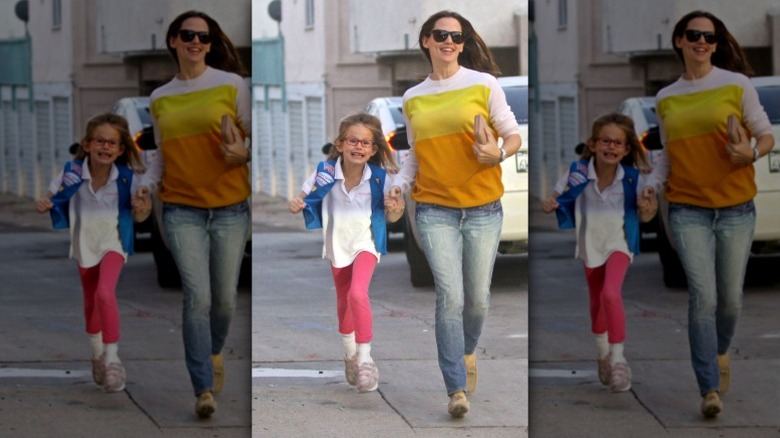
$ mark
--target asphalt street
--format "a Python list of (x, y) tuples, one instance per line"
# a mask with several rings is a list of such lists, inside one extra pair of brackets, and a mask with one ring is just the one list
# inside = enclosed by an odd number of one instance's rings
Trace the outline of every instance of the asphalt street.
[(633, 372), (633, 383), (630, 392), (614, 394), (599, 383), (596, 371), (596, 349), (590, 330), (587, 288), (581, 263), (574, 259), (574, 232), (554, 230), (554, 216), (544, 216), (532, 207), (530, 279), (530, 436), (535, 437), (721, 437), (780, 437), (780, 373), (780, 346), (777, 341), (780, 336), (780, 297), (777, 285), (777, 260), (751, 266), (751, 283), (745, 288), (743, 310), (730, 351), (732, 373), (731, 390), (723, 396), (724, 410), (715, 420), (705, 420), (699, 412), (700, 398), (691, 366), (687, 333), (687, 290), (664, 288), (657, 252), (640, 253), (629, 268), (623, 290), (627, 327), (625, 354)]
[(0, 201), (0, 340), (0, 437), (96, 437), (250, 437), (250, 431), (250, 314), (250, 292), (246, 286), (239, 291), (237, 310), (225, 350), (227, 378), (223, 392), (217, 395), (218, 411), (211, 420), (198, 420), (193, 410), (195, 400), (184, 363), (181, 329), (181, 290), (158, 288), (155, 279), (155, 268), (151, 253), (142, 251), (131, 257), (122, 272), (117, 290), (121, 324), (119, 352), (127, 370), (127, 387), (123, 392), (108, 394), (92, 382), (89, 345), (84, 330), (81, 288), (75, 263), (68, 259), (69, 236), (66, 231), (51, 231), (48, 217), (35, 214), (33, 201), (2, 196)]
[(255, 436), (270, 437), (310, 436), (323, 437), (359, 436), (384, 437), (528, 437), (527, 358), (527, 258), (523, 256), (503, 256), (498, 259), (493, 280), (490, 311), (478, 349), (479, 383), (477, 391), (470, 399), (471, 409), (464, 419), (454, 420), (446, 413), (448, 399), (437, 363), (434, 330), (435, 295), (432, 288), (415, 288), (410, 284), (408, 267), (398, 235), (391, 235), (390, 254), (383, 256), (375, 271), (370, 293), (374, 319), (372, 354), (379, 368), (380, 383), (377, 392), (360, 394), (344, 380), (343, 348), (337, 330), (334, 289), (328, 263), (321, 259), (322, 231), (304, 231), (302, 218), (286, 212), (286, 203), (273, 199), (256, 197), (254, 201), (253, 278), (252, 422)]

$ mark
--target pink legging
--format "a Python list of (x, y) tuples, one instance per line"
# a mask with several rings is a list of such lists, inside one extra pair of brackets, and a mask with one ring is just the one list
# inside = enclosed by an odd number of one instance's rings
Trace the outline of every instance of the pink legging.
[(369, 286), (377, 261), (376, 255), (368, 252), (360, 252), (351, 265), (341, 268), (331, 267), (337, 294), (337, 312), (339, 323), (339, 333), (344, 334), (355, 332), (356, 343), (370, 343), (373, 337), (371, 308), (369, 298)]
[(116, 286), (125, 260), (123, 256), (112, 251), (105, 254), (98, 265), (88, 268), (79, 267), (79, 272), (82, 284), (84, 300), (84, 311), (86, 323), (86, 332), (93, 335), (102, 332), (103, 343), (116, 343), (119, 339), (119, 313), (116, 298)]
[(590, 298), (591, 327), (593, 334), (602, 334), (608, 331), (608, 343), (620, 343), (624, 341), (626, 336), (625, 321), (625, 314), (622, 299), (622, 286), (630, 261), (629, 256), (621, 252), (613, 252), (608, 258), (604, 265), (594, 268), (585, 267), (585, 272), (588, 285)]

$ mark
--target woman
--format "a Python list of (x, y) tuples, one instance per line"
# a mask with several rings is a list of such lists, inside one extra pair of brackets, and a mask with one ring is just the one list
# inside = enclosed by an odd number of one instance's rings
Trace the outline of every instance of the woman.
[[(182, 279), (183, 297), (183, 334), (186, 363), (196, 397), (195, 412), (202, 418), (210, 417), (217, 409), (213, 394), (221, 390), (224, 380), (223, 348), (235, 307), (238, 278), (250, 219), (250, 211), (247, 200), (250, 194), (248, 170), (249, 151), (244, 146), (244, 139), (249, 133), (251, 117), (249, 91), (241, 75), (245, 70), (231, 42), (212, 18), (202, 12), (188, 11), (178, 16), (169, 26), (166, 37), (168, 48), (178, 65), (178, 75), (151, 94), (151, 107), (156, 139), (160, 152), (145, 178), (145, 185), (155, 187), (162, 178), (158, 196), (163, 203), (163, 218), (172, 253)], [(236, 122), (221, 129), (223, 115)]]
[[(397, 196), (415, 183), (412, 197), (417, 202), (416, 219), (424, 251), (433, 273), (436, 295), (436, 335), (439, 363), (449, 398), (448, 413), (460, 419), (470, 407), (465, 392), (473, 392), (476, 387), (477, 372), (475, 351), (489, 305), (489, 289), (503, 218), (500, 199), (503, 193), (499, 162), (516, 153), (521, 143), (518, 124), (494, 75), (498, 70), (489, 50), (469, 21), (455, 12), (442, 11), (433, 15), (422, 25), (418, 39), (421, 50), (431, 64), (432, 71), (425, 81), (404, 93), (404, 112), (411, 151), (395, 181), (391, 196)], [(489, 126), (475, 128), (475, 115), (482, 116)], [(494, 135), (496, 131), (504, 140), (502, 148), (497, 145)]]
[[(669, 203), (669, 232), (687, 277), (689, 288), (689, 339), (692, 363), (702, 398), (701, 411), (705, 417), (714, 418), (722, 409), (720, 395), (728, 389), (730, 377), (728, 350), (741, 308), (743, 281), (754, 230), (756, 214), (753, 199), (756, 194), (753, 163), (770, 152), (774, 143), (770, 123), (758, 100), (757, 92), (746, 77), (750, 68), (739, 45), (720, 20), (708, 12), (694, 11), (683, 17), (674, 28), (672, 42), (675, 51), (684, 64), (685, 72), (676, 82), (658, 92), (656, 105), (664, 146), (663, 153), (649, 180), (657, 189), (666, 181), (665, 196)], [(740, 125), (738, 138), (729, 139), (727, 120), (731, 114), (756, 138), (755, 146), (751, 147), (750, 138)]]

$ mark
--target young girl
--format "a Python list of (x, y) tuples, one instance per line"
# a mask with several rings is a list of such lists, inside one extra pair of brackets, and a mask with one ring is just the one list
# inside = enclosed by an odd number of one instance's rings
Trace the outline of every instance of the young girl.
[(595, 336), (598, 353), (598, 373), (601, 383), (609, 386), (612, 392), (628, 391), (631, 386), (631, 372), (623, 353), (625, 334), (625, 317), (621, 294), (624, 277), (633, 256), (639, 253), (639, 220), (645, 222), (652, 219), (658, 206), (651, 190), (640, 194), (644, 185), (638, 183), (642, 177), (636, 166), (647, 167), (643, 151), (635, 134), (633, 121), (628, 116), (612, 113), (597, 118), (594, 122), (591, 135), (581, 155), (581, 160), (572, 163), (569, 171), (557, 182), (554, 193), (543, 202), (543, 211), (547, 213), (556, 212), (560, 229), (576, 227), (577, 244), (575, 256), (583, 261), (590, 298), (591, 330)]
[(400, 218), (404, 208), (403, 200), (384, 196), (391, 186), (384, 169), (396, 167), (378, 119), (365, 113), (358, 113), (341, 120), (338, 137), (326, 161), (319, 163), (316, 171), (303, 185), (301, 193), (290, 201), (289, 210), (295, 214), (303, 211), (307, 229), (322, 228), (324, 237), (323, 258), (329, 258), (337, 294), (337, 311), (339, 327), (345, 349), (345, 372), (348, 383), (356, 386), (359, 392), (374, 391), (378, 385), (378, 370), (370, 354), (372, 335), (372, 315), (367, 288), (380, 255), (386, 253), (386, 221), (395, 222)]
[(115, 293), (116, 286), (122, 267), (128, 256), (133, 253), (133, 221), (140, 222), (147, 218), (151, 211), (151, 199), (147, 190), (135, 190), (139, 179), (133, 170), (143, 171), (139, 155), (131, 138), (126, 120), (118, 115), (108, 113), (94, 117), (88, 122), (85, 136), (80, 142), (73, 161), (66, 163), (65, 168), (50, 184), (48, 195), (38, 201), (36, 209), (40, 214), (50, 211), (54, 228), (70, 228), (71, 243), (70, 256), (77, 261), (83, 290), (86, 329), (92, 349), (92, 373), (95, 383), (104, 387), (106, 392), (116, 392), (124, 390), (126, 373), (118, 354), (119, 316)]

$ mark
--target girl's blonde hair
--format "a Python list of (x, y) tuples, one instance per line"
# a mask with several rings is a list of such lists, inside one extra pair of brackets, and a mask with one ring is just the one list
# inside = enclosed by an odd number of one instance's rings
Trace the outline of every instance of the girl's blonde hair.
[(580, 156), (581, 160), (588, 160), (595, 155), (590, 149), (598, 140), (602, 128), (608, 125), (614, 125), (624, 132), (626, 140), (626, 145), (629, 149), (628, 155), (622, 160), (622, 164), (629, 165), (636, 167), (649, 167), (646, 157), (646, 152), (644, 148), (641, 144), (635, 132), (634, 123), (631, 118), (622, 114), (613, 112), (601, 116), (595, 119), (592, 126), (592, 131)]
[(362, 125), (368, 129), (371, 133), (374, 144), (373, 146), (378, 152), (369, 158), (368, 162), (372, 164), (393, 170), (398, 169), (398, 165), (395, 161), (392, 155), (392, 151), (384, 136), (380, 120), (374, 116), (366, 113), (355, 113), (342, 119), (340, 123), (338, 136), (334, 141), (334, 147), (332, 147), (327, 158), (329, 160), (335, 160), (342, 155), (335, 146), (346, 140), (346, 133), (349, 128), (356, 125)]
[(143, 165), (138, 151), (129, 131), (128, 124), (125, 118), (113, 113), (103, 113), (92, 118), (88, 121), (85, 135), (80, 141), (74, 157), (75, 160), (82, 160), (88, 156), (86, 149), (93, 137), (95, 131), (98, 126), (105, 125), (109, 125), (116, 130), (120, 135), (120, 144), (122, 148), (122, 152), (115, 162), (128, 167), (136, 171), (142, 171), (145, 169)]

